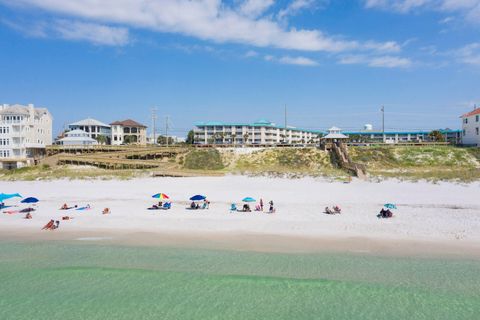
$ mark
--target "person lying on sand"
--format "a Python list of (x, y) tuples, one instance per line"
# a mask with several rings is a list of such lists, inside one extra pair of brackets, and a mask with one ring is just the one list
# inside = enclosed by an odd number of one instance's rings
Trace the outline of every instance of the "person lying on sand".
[(53, 219), (49, 221), (41, 230), (51, 230), (54, 225), (55, 221)]
[(29, 213), (28, 213), (25, 215), (25, 219), (32, 219), (32, 215)]
[(104, 208), (102, 212), (102, 214), (106, 215), (104, 214), (110, 214), (111, 212), (109, 208)]
[(70, 220), (75, 219), (73, 217), (65, 216), (64, 217), (63, 215), (62, 220)]

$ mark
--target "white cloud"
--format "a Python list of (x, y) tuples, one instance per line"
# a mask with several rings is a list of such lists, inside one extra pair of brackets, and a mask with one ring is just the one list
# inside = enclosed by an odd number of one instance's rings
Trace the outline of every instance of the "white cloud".
[(283, 64), (288, 64), (302, 66), (318, 66), (318, 62), (309, 58), (304, 57), (300, 56), (296, 57), (285, 56), (280, 58), (279, 57), (278, 61)]
[(356, 55), (349, 55), (341, 58), (338, 62), (341, 64), (361, 64), (366, 65), (371, 67), (386, 68), (405, 68), (409, 67), (413, 64), (410, 59), (401, 57), (393, 56), (378, 56)]
[[(395, 11), (401, 13), (407, 13), (417, 9), (431, 10), (449, 13), (459, 13), (465, 17), (469, 21), (473, 23), (480, 23), (480, 0), (363, 0), (366, 8), (377, 8)], [(452, 20), (447, 17), (445, 22), (448, 22)]]
[(272, 55), (265, 55), (264, 58), (265, 61), (274, 62), (282, 64), (284, 64), (302, 66), (306, 66), (310, 67), (319, 65), (318, 62), (312, 59), (306, 57), (300, 56), (295, 57), (289, 56), (276, 57)]
[[(245, 44), (260, 47), (267, 47), (303, 51), (342, 52), (356, 50), (377, 50), (371, 47), (372, 42), (365, 43), (354, 40), (346, 40), (342, 37), (330, 36), (319, 30), (299, 29), (285, 26), (269, 17), (256, 18), (245, 15), (245, 11), (258, 13), (267, 8), (269, 1), (253, 1), (241, 2), (240, 6), (229, 5), (221, 0), (165, 0), (159, 1), (141, 0), (0, 0), (2, 2), (18, 8), (35, 8), (96, 23), (121, 25), (125, 27), (143, 28), (160, 32), (180, 34), (206, 40), (222, 43), (227, 42)], [(298, 7), (304, 7), (306, 2), (295, 0), (290, 4)], [(378, 47), (390, 46), (390, 43), (377, 43)]]
[(126, 45), (129, 41), (129, 34), (128, 29), (121, 27), (112, 27), (98, 24), (64, 20), (59, 20), (53, 27), (61, 38), (72, 40), (84, 40), (95, 44), (102, 45), (121, 46)]
[(244, 14), (251, 17), (257, 17), (264, 13), (266, 10), (274, 4), (274, 0), (245, 0), (241, 6), (240, 11)]
[(78, 41), (86, 41), (97, 45), (120, 46), (126, 45), (130, 41), (128, 29), (121, 27), (115, 27), (94, 23), (60, 19), (49, 23), (42, 21), (20, 21), (0, 20), (3, 24), (11, 28), (28, 36), (38, 38), (59, 38)]
[(323, 0), (324, 1), (318, 0), (292, 0), (287, 7), (279, 11), (278, 16), (281, 19), (287, 16), (296, 14), (303, 10), (312, 9), (314, 9), (322, 4), (324, 5), (329, 1)]
[(461, 63), (469, 64), (471, 65), (480, 66), (480, 42), (476, 42), (478, 43), (472, 43), (465, 46), (461, 48), (454, 52), (454, 54)]
[(251, 50), (247, 51), (244, 55), (244, 57), (249, 58), (255, 57), (258, 56), (258, 52), (257, 52), (253, 50)]

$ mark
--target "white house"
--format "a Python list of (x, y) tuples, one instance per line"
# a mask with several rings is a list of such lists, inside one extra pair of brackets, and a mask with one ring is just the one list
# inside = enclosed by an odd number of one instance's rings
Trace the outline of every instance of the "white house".
[(88, 118), (83, 120), (82, 120), (68, 125), (70, 131), (75, 130), (81, 130), (87, 133), (88, 137), (93, 138), (91, 139), (96, 139), (100, 136), (104, 136), (107, 144), (110, 144), (111, 136), (111, 126), (101, 122), (95, 119)]
[(0, 163), (2, 168), (8, 169), (19, 168), (28, 165), (32, 165), (45, 155), (46, 146), (52, 145), (52, 124), (53, 120), (49, 111), (45, 108), (35, 108), (32, 103), (26, 106), (17, 104), (13, 105), (5, 104), (0, 106)]
[(65, 137), (61, 139), (57, 140), (59, 145), (68, 146), (81, 146), (96, 145), (98, 144), (97, 140), (94, 139), (90, 137), (89, 133), (79, 129), (77, 129), (65, 133)]
[(147, 144), (147, 136), (146, 132), (147, 126), (130, 119), (122, 121), (118, 121), (111, 123), (111, 132), (112, 137), (111, 141), (112, 145), (132, 144), (145, 145)]
[(474, 108), (474, 110), (468, 113), (461, 116), (462, 122), (462, 131), (463, 129), (462, 136), (463, 134), (462, 143), (465, 145), (480, 146), (480, 108)]

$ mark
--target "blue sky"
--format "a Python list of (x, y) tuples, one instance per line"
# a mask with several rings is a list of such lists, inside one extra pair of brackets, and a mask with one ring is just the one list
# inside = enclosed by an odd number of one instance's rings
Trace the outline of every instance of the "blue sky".
[(148, 0), (0, 0), (0, 103), (31, 103), (49, 108), (55, 117), (55, 132), (60, 131), (64, 124), (90, 116), (106, 122), (128, 118), (150, 125), (150, 108), (157, 106), (159, 118), (170, 116), (173, 134), (185, 135), (195, 121), (251, 121), (264, 118), (283, 124), (283, 107), (287, 105), (290, 125), (307, 128), (323, 129), (335, 125), (347, 129), (361, 129), (366, 122), (379, 129), (381, 122), (380, 106), (386, 107), (386, 127), (390, 129), (428, 129), (460, 126), (459, 116), (480, 102), (480, 0), (229, 0)]

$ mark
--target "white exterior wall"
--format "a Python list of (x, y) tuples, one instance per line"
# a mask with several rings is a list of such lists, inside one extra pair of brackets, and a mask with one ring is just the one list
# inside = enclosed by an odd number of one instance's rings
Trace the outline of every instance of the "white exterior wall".
[(462, 143), (465, 145), (471, 145), (480, 146), (480, 114), (476, 114), (478, 115), (473, 115), (469, 117), (462, 117), (462, 126), (463, 132)]
[[(303, 142), (307, 143), (313, 139), (317, 140), (317, 134), (310, 132), (287, 128), (287, 129), (269, 126), (257, 126), (208, 125), (197, 127), (195, 131), (195, 142), (199, 144), (220, 144), (220, 138), (213, 142), (213, 138), (216, 135), (223, 134), (225, 139), (221, 140), (226, 144), (232, 144), (233, 140), (231, 135), (235, 134), (235, 144), (257, 144), (270, 145), (286, 143), (287, 144), (299, 144)], [(248, 132), (248, 141), (244, 141), (244, 137)], [(113, 126), (112, 128), (112, 135), (113, 133)]]
[[(52, 124), (53, 122), (51, 114), (47, 111), (38, 115), (33, 105), (24, 106), (16, 105), (11, 108), (7, 105), (2, 105), (0, 109), (3, 113), (0, 116), (0, 160), (3, 162), (9, 162), (16, 163), (17, 168), (29, 163), (29, 159), (33, 158), (31, 154), (33, 149), (45, 149), (45, 147), (52, 144)], [(15, 110), (19, 112), (3, 112), (9, 110)]]

